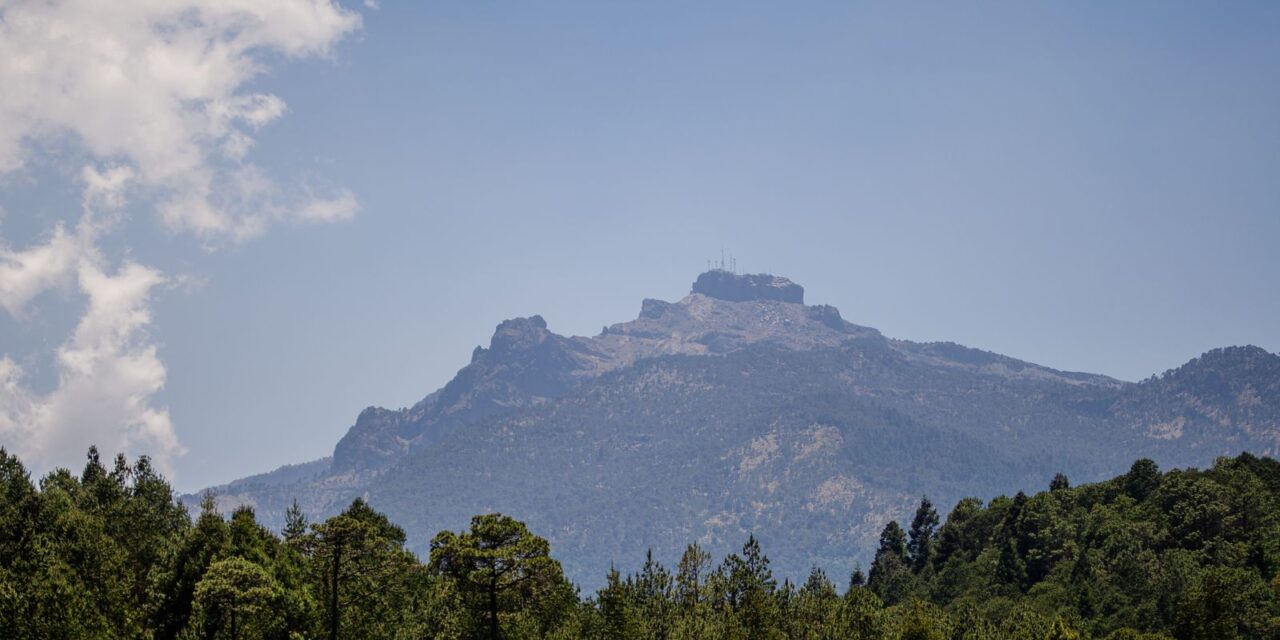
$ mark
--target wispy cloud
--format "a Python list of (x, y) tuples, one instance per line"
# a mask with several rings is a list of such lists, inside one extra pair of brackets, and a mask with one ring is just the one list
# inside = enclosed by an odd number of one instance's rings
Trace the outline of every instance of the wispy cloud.
[(279, 97), (265, 93), (244, 93), (243, 86), (263, 72), (266, 53), (293, 58), (329, 55), (337, 41), (360, 26), (360, 16), (326, 0), (121, 0), (107, 3), (90, 0), (8, 0), (0, 3), (0, 108), (0, 172), (24, 166), (28, 147), (34, 141), (68, 135), (95, 157), (118, 160), (131, 169), (172, 230), (194, 232), (215, 239), (244, 239), (263, 232), (270, 223), (310, 206), (310, 200), (283, 198), (265, 201), (225, 198), (218, 187), (228, 171), (239, 169), (253, 143), (253, 132), (283, 116), (287, 107)]
[(33, 393), (24, 383), (22, 369), (8, 357), (0, 358), (0, 430), (9, 446), (27, 456), (36, 467), (51, 466), (94, 442), (107, 450), (149, 453), (166, 469), (173, 456), (182, 452), (167, 409), (152, 406), (151, 398), (163, 387), (167, 371), (146, 331), (151, 319), (149, 304), (151, 291), (165, 280), (157, 270), (127, 261), (113, 273), (106, 273), (90, 259), (82, 258), (74, 269), (76, 285), (87, 297), (87, 307), (71, 337), (57, 349), (58, 387), (48, 394)]
[(154, 267), (108, 255), (103, 240), (127, 225), (118, 224), (130, 211), (153, 211), (160, 224), (172, 232), (196, 234), (208, 247), (243, 241), (260, 235), (277, 223), (326, 223), (350, 219), (359, 208), (355, 195), (345, 189), (317, 190), (312, 185), (287, 187), (249, 161), (257, 131), (285, 115), (289, 107), (278, 96), (244, 89), (264, 73), (267, 61), (330, 56), (337, 42), (360, 27), (360, 15), (325, 0), (0, 0), (0, 173), (19, 171), (40, 156), (85, 163), (76, 181), (65, 186), (80, 190), (82, 206), (73, 223), (57, 223), (32, 245), (14, 249), (0, 237), (0, 307), (21, 321), (45, 291), (74, 291), (85, 306), (76, 328), (53, 353), (58, 386), (47, 394), (32, 391), (22, 367), (9, 356), (0, 357), (0, 442), (43, 467), (71, 461), (91, 442), (109, 449), (151, 453), (163, 467), (182, 450), (166, 408), (155, 406), (155, 396), (165, 384), (166, 370), (150, 332), (152, 295), (190, 278), (170, 278)]

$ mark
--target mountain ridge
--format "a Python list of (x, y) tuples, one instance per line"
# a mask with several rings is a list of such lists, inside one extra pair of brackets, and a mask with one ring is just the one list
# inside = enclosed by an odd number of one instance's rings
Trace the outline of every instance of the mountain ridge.
[[(884, 520), (902, 515), (916, 497), (903, 494), (897, 476), (919, 480), (941, 506), (960, 497), (1030, 489), (1060, 470), (1086, 480), (1105, 477), (1136, 457), (1149, 456), (1165, 464), (1192, 466), (1247, 448), (1273, 456), (1280, 441), (1280, 357), (1253, 346), (1216, 349), (1141, 383), (1056, 369), (948, 342), (920, 343), (884, 337), (878, 330), (847, 322), (833, 306), (803, 304), (803, 288), (782, 277), (709, 272), (678, 302), (644, 299), (638, 316), (588, 337), (555, 335), (538, 315), (504, 321), (450, 382), (407, 409), (366, 408), (336, 446), (331, 462), (317, 461), (217, 487), (223, 505), (255, 504), (265, 522), (274, 523), (294, 498), (315, 516), (332, 513), (360, 495), (411, 527), (411, 546), (420, 551), (435, 530), (459, 526), (471, 513), (503, 509), (535, 524), (576, 559), (570, 575), (594, 576), (595, 564), (653, 547), (662, 556), (661, 539), (699, 539), (713, 549), (728, 548), (750, 533), (776, 537), (794, 520), (813, 532), (780, 551), (780, 567), (800, 578), (812, 562), (840, 572), (865, 555)], [(632, 495), (646, 510), (617, 500), (639, 488), (663, 499), (654, 503)]]
[[(803, 288), (787, 279), (765, 274), (739, 275), (717, 269), (700, 275), (689, 295), (674, 303), (646, 298), (636, 319), (607, 326), (597, 336), (561, 336), (550, 331), (541, 315), (509, 319), (498, 324), (488, 348), (477, 346), (470, 363), (436, 394), (431, 394), (413, 406), (399, 411), (370, 406), (362, 411), (351, 431), (338, 444), (333, 457), (336, 469), (381, 468), (416, 446), (427, 444), (459, 424), (480, 419), (506, 408), (540, 402), (557, 396), (578, 381), (648, 358), (677, 354), (700, 355), (723, 354), (756, 342), (776, 342), (794, 349), (829, 348), (858, 337), (884, 339), (879, 331), (844, 321), (837, 308), (827, 305), (804, 306)], [(1005, 374), (1054, 377), (1085, 384), (1119, 384), (1116, 380), (1094, 374), (1060, 371), (1005, 356), (948, 343), (918, 343), (894, 339), (890, 343), (936, 364)], [(523, 377), (536, 370), (539, 380)]]

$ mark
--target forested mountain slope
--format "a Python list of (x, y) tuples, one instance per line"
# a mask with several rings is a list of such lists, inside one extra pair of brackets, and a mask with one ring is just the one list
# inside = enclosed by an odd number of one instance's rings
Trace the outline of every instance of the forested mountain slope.
[(423, 552), (431, 531), (462, 526), (471, 514), (498, 509), (528, 522), (565, 552), (567, 573), (588, 582), (598, 566), (637, 557), (652, 547), (659, 558), (671, 560), (685, 540), (698, 540), (719, 554), (753, 532), (770, 546), (779, 573), (799, 578), (813, 560), (833, 574), (847, 573), (856, 558), (868, 559), (883, 523), (906, 514), (924, 492), (946, 507), (967, 495), (987, 495), (1045, 486), (1056, 471), (1087, 481), (1119, 473), (1135, 457), (1149, 457), (1165, 465), (1198, 465), (1245, 450), (1274, 456), (1280, 443), (1280, 357), (1253, 346), (1214, 350), (1173, 371), (1136, 384), (1090, 374), (1064, 372), (949, 343), (919, 343), (885, 338), (879, 331), (846, 322), (833, 307), (803, 305), (803, 289), (783, 278), (708, 272), (681, 302), (645, 301), (638, 319), (606, 327), (597, 337), (559, 337), (537, 316), (506, 321), (450, 383), (407, 410), (366, 409), (335, 449), (334, 458), (216, 488), (223, 505), (253, 504), (264, 521), (277, 525), (294, 499), (315, 516), (332, 514), (360, 495), (407, 527), (410, 548)]

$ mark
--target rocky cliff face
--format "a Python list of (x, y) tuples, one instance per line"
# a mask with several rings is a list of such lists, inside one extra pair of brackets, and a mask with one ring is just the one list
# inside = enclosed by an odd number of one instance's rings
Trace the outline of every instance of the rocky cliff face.
[(372, 406), (361, 412), (354, 425), (335, 447), (332, 469), (340, 473), (376, 471), (398, 460), (416, 447), (427, 445), (462, 425), (478, 421), (492, 415), (535, 405), (560, 396), (580, 378), (595, 373), (602, 356), (593, 352), (589, 342), (567, 338), (549, 332), (542, 317), (536, 316), (506, 320), (497, 327), (488, 348), (476, 347), (470, 362), (444, 387), (412, 407), (394, 411)]
[(722, 270), (713, 270), (701, 274), (693, 284), (692, 292), (714, 298), (737, 302), (757, 300), (771, 300), (799, 304), (803, 304), (804, 288), (787, 279), (766, 274), (744, 275)]
[(1133, 384), (1094, 374), (1064, 372), (957, 344), (898, 341), (844, 320), (834, 307), (803, 305), (803, 289), (783, 278), (710, 272), (699, 277), (690, 295), (676, 302), (645, 300), (636, 319), (607, 327), (592, 338), (557, 336), (539, 316), (504, 321), (453, 380), (408, 409), (367, 408), (335, 449), (332, 461), (318, 461), (239, 481), (220, 489), (224, 504), (253, 503), (264, 521), (277, 523), (294, 498), (316, 517), (334, 513), (356, 496), (365, 496), (408, 530), (412, 546), (421, 552), (436, 530), (463, 527), (471, 514), (500, 509), (525, 520), (562, 552), (571, 576), (593, 587), (611, 561), (633, 563), (650, 547), (669, 565), (686, 542), (697, 540), (717, 554), (738, 546), (750, 532), (765, 539), (782, 574), (801, 579), (814, 562), (838, 576), (860, 558), (864, 564), (886, 519), (905, 517), (923, 490), (942, 508), (960, 497), (1039, 489), (1059, 470), (1080, 481), (1120, 474), (1135, 457), (1149, 456), (1166, 465), (1205, 465), (1218, 455), (1247, 450), (1267, 456), (1280, 452), (1280, 357), (1253, 346), (1214, 350), (1160, 377)]

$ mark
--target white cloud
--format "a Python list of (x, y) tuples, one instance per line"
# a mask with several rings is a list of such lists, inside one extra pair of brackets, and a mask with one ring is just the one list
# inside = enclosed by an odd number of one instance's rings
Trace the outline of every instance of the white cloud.
[(46, 243), (21, 251), (16, 251), (0, 248), (0, 303), (11, 315), (19, 316), (30, 301), (46, 290), (68, 287), (71, 283), (77, 263), (86, 250), (84, 240), (80, 235), (67, 232), (60, 224), (54, 230), (52, 237)]
[[(167, 371), (146, 331), (151, 319), (148, 303), (152, 289), (166, 281), (157, 270), (127, 261), (113, 274), (104, 273), (92, 252), (72, 256), (75, 284), (87, 299), (86, 309), (71, 337), (56, 350), (58, 386), (48, 394), (37, 394), (24, 385), (22, 368), (8, 357), (0, 358), (0, 436), (9, 448), (24, 456), (35, 469), (73, 463), (90, 443), (107, 450), (151, 454), (163, 470), (170, 470), (172, 456), (183, 452), (166, 409), (153, 406), (153, 396), (163, 388)], [(39, 252), (60, 241), (58, 237), (28, 252)]]
[(172, 229), (225, 239), (244, 239), (262, 232), (269, 221), (257, 214), (261, 207), (300, 208), (306, 203), (227, 200), (214, 188), (241, 162), (254, 142), (251, 133), (285, 114), (285, 101), (270, 93), (244, 92), (243, 87), (263, 72), (262, 57), (272, 53), (289, 58), (328, 55), (338, 40), (360, 27), (360, 16), (326, 0), (0, 0), (0, 141), (0, 173), (24, 166), (28, 146), (39, 141), (58, 141), (68, 136), (97, 158), (114, 159), (157, 196), (163, 221)]
[(336, 42), (360, 27), (360, 15), (325, 0), (0, 0), (0, 175), (26, 167), (36, 156), (86, 164), (78, 176), (82, 207), (78, 222), (54, 224), (41, 240), (17, 250), (0, 238), (0, 306), (19, 320), (45, 291), (74, 291), (85, 306), (77, 326), (52, 355), (57, 374), (57, 387), (45, 393), (32, 390), (22, 366), (7, 355), (0, 356), (0, 444), (24, 457), (35, 470), (76, 462), (90, 443), (109, 451), (151, 454), (163, 470), (182, 449), (166, 408), (156, 405), (167, 376), (157, 343), (149, 336), (153, 292), (198, 287), (199, 276), (166, 277), (160, 270), (129, 258), (111, 257), (108, 246), (130, 250), (127, 242), (108, 243), (134, 205), (154, 209), (158, 221), (170, 231), (194, 233), (211, 246), (255, 237), (276, 223), (328, 223), (349, 219), (359, 208), (355, 195), (345, 189), (318, 195), (309, 187), (284, 188), (247, 159), (259, 129), (283, 117), (289, 108), (277, 95), (244, 88), (263, 74), (266, 61), (329, 56)]
[(346, 220), (352, 218), (358, 210), (359, 206), (354, 194), (349, 191), (344, 191), (331, 198), (315, 198), (308, 202), (298, 209), (294, 217), (305, 222), (333, 222)]
[(82, 179), (85, 184), (83, 206), (88, 210), (96, 208), (117, 209), (123, 206), (125, 199), (125, 189), (134, 176), (133, 170), (127, 166), (113, 166), (103, 171), (91, 166), (85, 166), (81, 172)]

